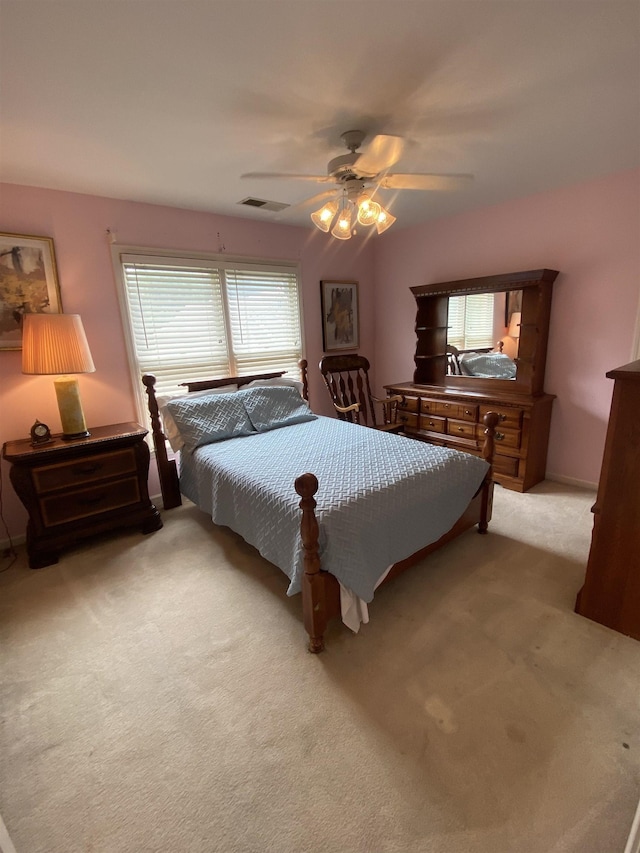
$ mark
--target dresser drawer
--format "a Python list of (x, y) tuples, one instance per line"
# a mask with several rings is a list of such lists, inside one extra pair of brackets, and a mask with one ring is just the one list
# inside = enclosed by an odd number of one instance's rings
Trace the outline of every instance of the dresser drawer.
[(428, 431), (442, 433), (446, 433), (446, 419), (440, 417), (422, 414), (420, 417), (420, 429)]
[(495, 454), (493, 461), (493, 469), (495, 473), (517, 478), (519, 460), (516, 458)]
[(49, 527), (73, 521), (106, 512), (139, 502), (141, 498), (137, 478), (132, 477), (93, 486), (89, 488), (66, 492), (64, 495), (52, 495), (40, 499), (39, 504), (42, 517), (45, 526)]
[(420, 410), (422, 414), (436, 415), (442, 417), (449, 417), (458, 418), (463, 407), (459, 404), (440, 400), (423, 399), (421, 401), (421, 406)]
[(402, 424), (407, 428), (417, 430), (418, 428), (418, 415), (411, 412), (399, 411), (398, 416), (398, 421)]
[(484, 415), (490, 412), (498, 413), (499, 421), (498, 429), (505, 427), (519, 429), (521, 425), (522, 417), (522, 409), (503, 408), (499, 405), (480, 405), (479, 420), (482, 422)]
[(477, 422), (478, 418), (478, 405), (472, 405), (460, 404), (459, 409), (458, 418), (468, 421)]
[(417, 413), (419, 409), (419, 405), (420, 399), (417, 397), (407, 397), (403, 396), (402, 401), (398, 405), (398, 410), (400, 411), (413, 412)]
[(449, 419), (446, 422), (446, 430), (449, 435), (456, 436), (462, 436), (473, 439), (476, 437), (477, 424), (468, 422)]
[[(495, 433), (495, 444), (497, 452), (503, 447), (517, 450), (520, 446), (521, 438), (521, 433), (517, 430), (504, 429), (501, 424), (497, 426)], [(478, 438), (484, 440), (484, 426), (478, 425), (477, 430)]]
[(132, 448), (126, 448), (121, 450), (78, 458), (60, 463), (33, 468), (32, 475), (37, 494), (43, 494), (52, 491), (85, 484), (97, 481), (106, 477), (114, 477), (123, 474), (136, 471), (136, 461), (134, 452)]

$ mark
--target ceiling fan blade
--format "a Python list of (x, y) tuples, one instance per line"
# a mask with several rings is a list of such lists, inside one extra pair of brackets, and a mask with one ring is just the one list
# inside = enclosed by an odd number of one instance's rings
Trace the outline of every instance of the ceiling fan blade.
[(453, 190), (458, 189), (473, 181), (473, 174), (436, 174), (420, 173), (406, 174), (399, 173), (386, 175), (379, 180), (379, 187), (390, 189), (439, 190)]
[(337, 188), (336, 189), (326, 190), (291, 206), (282, 211), (282, 215), (287, 215), (293, 212), (296, 212), (314, 204), (324, 200), (331, 196), (336, 196), (338, 192)]
[(365, 151), (361, 154), (355, 164), (358, 174), (364, 177), (373, 177), (393, 166), (401, 158), (404, 148), (404, 141), (400, 136), (386, 135), (377, 135), (367, 146)]
[(327, 182), (335, 180), (330, 176), (325, 175), (321, 176), (304, 174), (267, 172), (252, 172), (243, 174), (239, 177), (243, 179), (289, 179), (304, 180), (318, 182)]

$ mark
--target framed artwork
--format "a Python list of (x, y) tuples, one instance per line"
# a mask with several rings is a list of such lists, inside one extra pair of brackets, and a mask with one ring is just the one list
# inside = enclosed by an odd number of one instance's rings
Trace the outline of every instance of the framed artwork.
[(330, 280), (321, 280), (321, 305), (322, 315), (323, 349), (326, 352), (357, 349), (359, 345), (359, 318), (358, 295), (358, 282), (354, 281)]
[(0, 350), (21, 350), (22, 332), (22, 316), (26, 313), (61, 313), (62, 309), (53, 242), (52, 238), (20, 235), (9, 233), (0, 233)]

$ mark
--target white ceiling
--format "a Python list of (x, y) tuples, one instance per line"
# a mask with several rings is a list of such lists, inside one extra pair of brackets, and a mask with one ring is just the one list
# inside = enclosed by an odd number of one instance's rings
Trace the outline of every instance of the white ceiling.
[(312, 227), (307, 206), (279, 214), (237, 205), (246, 195), (295, 205), (327, 186), (291, 180), (241, 180), (247, 171), (285, 171), (325, 174), (328, 159), (345, 152), (339, 134), (352, 128), (407, 137), (405, 152), (394, 172), (473, 172), (474, 183), (456, 193), (384, 191), (384, 201), (398, 219), (396, 228), (640, 166), (640, 3), (585, 0), (441, 0), (145, 0), (2, 0), (0, 7), (0, 180)]

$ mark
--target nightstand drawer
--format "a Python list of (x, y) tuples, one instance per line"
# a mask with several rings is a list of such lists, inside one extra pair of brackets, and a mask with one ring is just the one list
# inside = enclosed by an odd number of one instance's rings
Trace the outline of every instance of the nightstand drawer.
[(134, 476), (74, 491), (69, 491), (62, 495), (53, 495), (40, 499), (39, 503), (43, 521), (46, 527), (62, 524), (106, 512), (137, 503), (141, 500), (137, 477)]
[(42, 494), (52, 491), (85, 484), (97, 481), (107, 477), (111, 478), (127, 473), (136, 471), (136, 461), (134, 452), (132, 448), (126, 448), (121, 450), (83, 457), (33, 469), (32, 473), (35, 489), (38, 494)]

